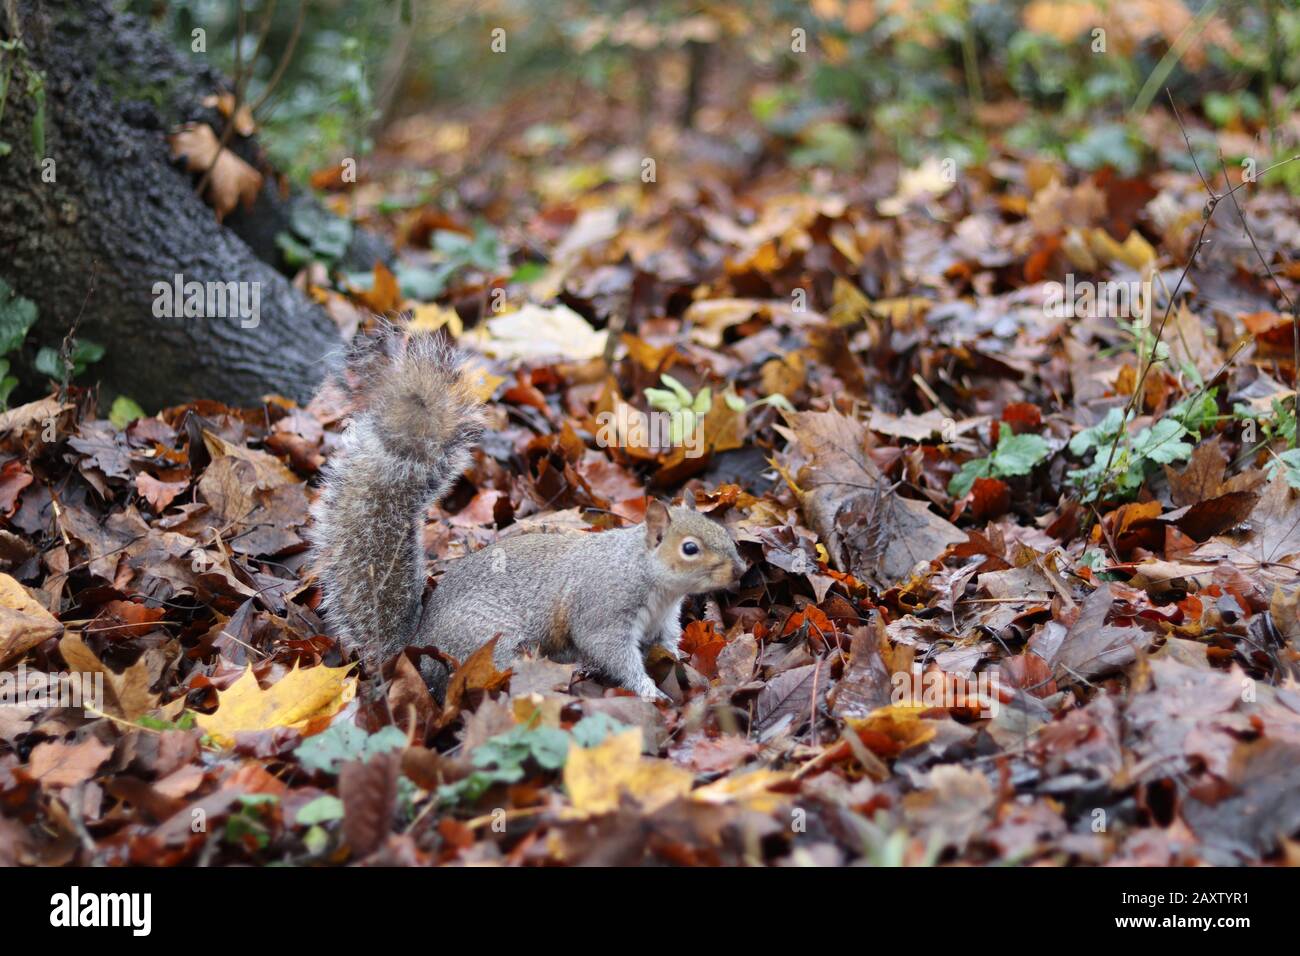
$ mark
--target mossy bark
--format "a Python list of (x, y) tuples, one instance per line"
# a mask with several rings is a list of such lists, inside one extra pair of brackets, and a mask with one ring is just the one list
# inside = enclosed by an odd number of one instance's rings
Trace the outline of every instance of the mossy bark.
[[(166, 135), (177, 122), (206, 121), (220, 134), (223, 120), (202, 98), (227, 86), (201, 59), (176, 52), (140, 18), (117, 12), (109, 0), (19, 0), (18, 24), (31, 64), (44, 72), (46, 92), (44, 156), (36, 156), (31, 130), (36, 105), (18, 82), (11, 88), (0, 131), (13, 150), (0, 161), (0, 277), (38, 305), (40, 317), (25, 348), (58, 343), (75, 320), (79, 335), (106, 346), (106, 356), (86, 374), (100, 381), (107, 392), (127, 394), (149, 409), (200, 397), (239, 403), (253, 402), (270, 392), (306, 401), (323, 373), (323, 359), (340, 344), (332, 320), (275, 269), (274, 234), (287, 219), (287, 206), (270, 175), (255, 206), (218, 223), (211, 208), (195, 195), (194, 178), (171, 161)], [(179, 273), (189, 282), (258, 283), (260, 312), (255, 328), (238, 316), (158, 317), (155, 313), (155, 283), (172, 282)], [(233, 147), (244, 158), (265, 169), (255, 142), (243, 141)], [(14, 26), (0, 16), (0, 30), (11, 35)]]

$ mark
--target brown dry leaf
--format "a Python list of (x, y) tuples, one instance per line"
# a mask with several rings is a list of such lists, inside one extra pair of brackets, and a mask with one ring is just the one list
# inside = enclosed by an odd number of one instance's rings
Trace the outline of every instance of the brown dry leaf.
[(539, 694), (545, 697), (567, 694), (576, 666), (570, 663), (559, 663), (543, 657), (523, 657), (514, 663), (510, 680), (510, 693), (512, 697), (528, 696), (534, 694)]
[(905, 169), (900, 172), (897, 188), (893, 196), (880, 200), (877, 205), (881, 215), (889, 217), (900, 217), (914, 204), (924, 204), (951, 191), (955, 183), (955, 177), (949, 175), (942, 161), (935, 157), (926, 157), (918, 168)]
[(1184, 301), (1168, 321), (1163, 340), (1168, 343), (1172, 361), (1175, 367), (1190, 365), (1196, 368), (1208, 381), (1213, 379), (1224, 358), (1222, 352), (1208, 337), (1205, 323), (1187, 307)]
[(372, 311), (381, 315), (399, 310), (401, 305), (401, 296), (399, 284), (394, 274), (381, 262), (376, 261), (373, 270), (373, 281), (369, 290), (353, 290), (352, 294)]
[(114, 748), (91, 736), (79, 742), (47, 741), (34, 748), (29, 759), (29, 772), (45, 787), (60, 787), (75, 786), (91, 779), (103, 763), (112, 753)]
[(1050, 236), (1064, 231), (1068, 228), (1083, 228), (1100, 222), (1106, 214), (1106, 197), (1088, 178), (1075, 187), (1063, 186), (1058, 179), (1053, 178), (1050, 183), (1035, 194), (1028, 208), (1028, 218), (1039, 236)]
[(161, 513), (175, 498), (186, 490), (189, 485), (189, 481), (169, 482), (161, 481), (144, 472), (136, 474), (135, 482), (137, 490), (149, 503), (155, 512)]
[[(850, 658), (842, 677), (835, 687), (831, 697), (833, 714), (839, 718), (864, 717), (889, 704), (892, 696), (892, 676), (881, 655), (880, 638), (875, 628), (868, 626), (851, 628)], [(875, 621), (879, 624), (879, 615), (873, 615)]]
[(256, 467), (245, 458), (229, 455), (215, 459), (204, 471), (196, 485), (199, 497), (208, 503), (223, 525), (231, 526), (241, 522), (250, 515), (255, 505), (254, 492), (258, 481)]
[(251, 463), (254, 469), (253, 475), (254, 487), (261, 489), (273, 488), (282, 484), (299, 483), (297, 476), (291, 471), (276, 457), (260, 450), (234, 445), (213, 432), (205, 429), (203, 435), (205, 446), (215, 461), (228, 456)]
[(589, 748), (571, 748), (563, 772), (563, 779), (571, 804), (563, 816), (578, 819), (617, 811), (622, 797), (631, 797), (648, 813), (690, 793), (694, 775), (665, 760), (642, 756), (642, 730), (637, 726), (618, 734), (610, 736), (599, 745)]
[(1261, 492), (1250, 517), (1250, 529), (1248, 534), (1216, 537), (1199, 548), (1189, 556), (1199, 560), (1226, 560), (1246, 572), (1255, 574), (1270, 590), (1275, 584), (1294, 585), (1296, 560), (1300, 552), (1300, 506), (1293, 491), (1287, 483), (1283, 472), (1280, 468)]
[(205, 198), (213, 208), (219, 221), (241, 204), (248, 208), (254, 204), (263, 184), (263, 175), (228, 149), (221, 149), (219, 139), (208, 124), (188, 123), (168, 137), (173, 159), (184, 158), (186, 171), (202, 176), (211, 169)]
[(59, 641), (59, 651), (71, 671), (82, 673), (103, 675), (105, 708), (110, 715), (133, 721), (158, 707), (159, 696), (150, 692), (149, 688), (153, 681), (147, 656), (143, 656), (119, 675), (106, 667), (84, 642), (79, 634), (70, 632)]
[(389, 711), (398, 726), (414, 734), (417, 739), (423, 739), (424, 731), (439, 711), (435, 702), (418, 670), (406, 654), (400, 654), (396, 659), (392, 681), (389, 685), (387, 695)]
[(1276, 585), (1270, 601), (1270, 616), (1279, 633), (1291, 646), (1294, 651), (1300, 651), (1300, 588), (1285, 589)]
[(1090, 678), (1128, 665), (1136, 659), (1137, 648), (1149, 644), (1152, 636), (1136, 627), (1115, 627), (1104, 623), (1114, 601), (1109, 583), (1104, 583), (1083, 602), (1078, 617), (1050, 662), (1057, 670), (1058, 676), (1079, 676)]
[(1267, 739), (1236, 743), (1225, 777), (1235, 791), (1224, 798), (1202, 802), (1198, 793), (1183, 803), (1183, 815), (1189, 825), (1210, 849), (1224, 855), (1211, 857), (1210, 862), (1231, 863), (1267, 856), (1276, 850), (1280, 839), (1293, 833), (1300, 825), (1300, 741)]
[(747, 321), (767, 304), (762, 300), (752, 299), (714, 299), (694, 302), (687, 309), (683, 317), (684, 321), (691, 324), (691, 336), (694, 341), (709, 348), (721, 347), (726, 330)]
[[(906, 439), (917, 443), (945, 435), (945, 425), (951, 420), (936, 408), (921, 414), (910, 413), (895, 415), (873, 409), (868, 422), (869, 430), (886, 436)], [(973, 431), (977, 432), (989, 422), (989, 416), (979, 416), (956, 422), (954, 432), (959, 436)]]
[(876, 580), (888, 585), (908, 576), (919, 562), (933, 561), (950, 545), (966, 541), (966, 535), (945, 519), (930, 511), (926, 502), (901, 497), (885, 484), (876, 466), (868, 459), (869, 436), (861, 423), (836, 411), (787, 413), (791, 434), (808, 458), (795, 481), (787, 480), (795, 490), (810, 526), (824, 542), (834, 567), (863, 580)]
[(1197, 542), (1203, 541), (1215, 534), (1223, 533), (1239, 525), (1251, 515), (1259, 496), (1253, 492), (1242, 491), (1223, 494), (1193, 505), (1175, 522), (1179, 530)]
[(337, 713), (356, 695), (357, 679), (350, 675), (354, 665), (336, 668), (321, 666), (303, 670), (295, 668), (269, 688), (261, 689), (250, 665), (237, 681), (226, 690), (218, 692), (219, 705), (215, 714), (197, 716), (197, 724), (222, 746), (232, 747), (237, 732), (266, 730), (277, 727), (305, 728), (309, 722), (327, 718)]
[(994, 790), (987, 777), (977, 770), (955, 765), (939, 765), (930, 774), (930, 790), (909, 794), (903, 798), (904, 812), (910, 822), (919, 827), (942, 845), (964, 850), (969, 841), (989, 826), (996, 797)]
[(202, 105), (209, 108), (216, 108), (222, 116), (228, 119), (235, 113), (235, 130), (240, 136), (249, 137), (255, 134), (257, 127), (248, 103), (241, 103), (237, 112), (235, 108), (236, 98), (233, 93), (225, 92), (220, 94), (211, 94), (202, 100)]
[(1216, 435), (1196, 446), (1186, 467), (1179, 472), (1166, 465), (1164, 470), (1169, 483), (1171, 496), (1175, 505), (1180, 507), (1193, 505), (1213, 497), (1220, 493), (1227, 464), (1227, 458), (1221, 447), (1220, 435)]
[(352, 761), (343, 765), (339, 772), (338, 792), (344, 808), (343, 831), (354, 856), (358, 858), (367, 856), (379, 848), (392, 829), (402, 757), (400, 752), (388, 752), (372, 756), (367, 762)]
[(458, 667), (449, 680), (440, 726), (445, 726), (457, 717), (464, 707), (467, 694), (474, 689), (490, 691), (502, 688), (511, 676), (511, 671), (498, 671), (493, 660), (497, 641), (495, 637), (477, 649)]
[(52, 397), (37, 400), (0, 413), (0, 435), (17, 430), (21, 430), (36, 424), (55, 419), (63, 412), (75, 406), (64, 404)]
[(0, 574), (0, 667), (46, 640), (63, 633), (63, 625), (29, 594), (19, 582), (7, 574)]
[(871, 306), (870, 300), (857, 286), (840, 276), (836, 276), (832, 288), (832, 305), (828, 314), (833, 325), (840, 326), (854, 326), (861, 322), (869, 313)]

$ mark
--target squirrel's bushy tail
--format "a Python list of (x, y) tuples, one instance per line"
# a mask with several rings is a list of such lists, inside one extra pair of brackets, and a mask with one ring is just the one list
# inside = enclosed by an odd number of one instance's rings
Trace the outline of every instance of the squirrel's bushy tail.
[(423, 530), (425, 509), (441, 497), (470, 463), (470, 450), (482, 431), (481, 409), (462, 373), (463, 356), (438, 336), (422, 333), (407, 337), (398, 329), (384, 326), (379, 335), (362, 340), (349, 350), (342, 376), (353, 400), (353, 420), (324, 469), (324, 486), (313, 507), (312, 541), (316, 571), (324, 590), (324, 612), (346, 648), (355, 649), (373, 672), (416, 636), (425, 581)]

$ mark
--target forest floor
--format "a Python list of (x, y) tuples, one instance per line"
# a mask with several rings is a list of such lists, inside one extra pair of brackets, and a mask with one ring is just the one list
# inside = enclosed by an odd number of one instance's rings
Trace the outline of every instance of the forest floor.
[[(316, 478), (347, 418), (346, 395), (329, 386), (305, 409), (275, 398), (252, 410), (199, 402), (117, 425), (100, 417), (93, 392), (71, 390), (0, 416), (0, 676), (42, 686), (68, 671), (99, 675), (102, 707), (0, 706), (0, 863), (106, 863), (931, 863), (1172, 864), (1300, 861), (1300, 621), (1300, 453), (1295, 452), (1295, 310), (1300, 265), (1257, 251), (1300, 248), (1295, 201), (1282, 190), (1251, 182), (1227, 197), (1226, 166), (1192, 167), (1181, 127), (1168, 112), (1141, 120), (1157, 161), (1133, 177), (1007, 152), (967, 170), (936, 157), (913, 170), (883, 160), (851, 174), (799, 167), (772, 134), (652, 133), (647, 151), (608, 151), (611, 129), (636, 127), (637, 117), (559, 99), (463, 121), (417, 115), (391, 127), (350, 190), (331, 169), (316, 177), (342, 210), (395, 239), (403, 264), (346, 280), (311, 267), (299, 278), (347, 330), (407, 309), (412, 327), (453, 331), (476, 354), (492, 424), (472, 467), (425, 527), (435, 570), (514, 526), (610, 527), (642, 518), (648, 496), (687, 495), (730, 529), (751, 566), (737, 590), (688, 601), (681, 660), (655, 651), (648, 666), (672, 704), (646, 702), (569, 666), (530, 658), (503, 674), (481, 653), (463, 662), (444, 703), (434, 701), (405, 656), (386, 690), (350, 665), (322, 620), (305, 541)], [(665, 448), (601, 441), (603, 418), (621, 407), (677, 413), (687, 440)]]

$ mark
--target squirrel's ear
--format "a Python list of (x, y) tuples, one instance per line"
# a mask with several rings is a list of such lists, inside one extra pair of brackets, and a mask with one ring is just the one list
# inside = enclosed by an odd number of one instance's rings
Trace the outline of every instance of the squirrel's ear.
[(688, 510), (693, 511), (698, 511), (698, 499), (695, 491), (693, 489), (686, 490), (683, 494), (682, 506)]
[(648, 500), (645, 515), (645, 524), (647, 541), (650, 547), (655, 548), (662, 542), (670, 522), (670, 518), (667, 506), (660, 500), (652, 498)]

